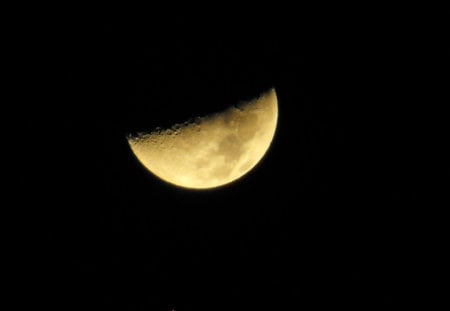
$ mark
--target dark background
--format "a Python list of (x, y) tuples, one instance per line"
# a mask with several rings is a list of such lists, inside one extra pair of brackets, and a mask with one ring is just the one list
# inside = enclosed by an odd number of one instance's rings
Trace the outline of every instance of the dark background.
[[(49, 310), (197, 310), (320, 309), (324, 307), (355, 309), (393, 305), (400, 301), (404, 271), (408, 265), (405, 253), (413, 233), (407, 229), (407, 221), (415, 196), (405, 150), (410, 143), (397, 119), (408, 114), (398, 104), (396, 76), (406, 68), (400, 42), (394, 31), (380, 39), (377, 24), (354, 27), (356, 22), (304, 11), (270, 18), (266, 15), (219, 18), (215, 16), (198, 20), (152, 15), (148, 18), (133, 16), (107, 15), (43, 21), (46, 27), (34, 31), (34, 41), (29, 45), (39, 69), (35, 71), (39, 97), (28, 109), (30, 116), (23, 120), (23, 130), (43, 138), (31, 146), (38, 166), (26, 167), (33, 177), (25, 182), (33, 189), (25, 199), (36, 229), (29, 230), (37, 248), (30, 256), (34, 288), (40, 301)], [(275, 87), (279, 102), (278, 128), (271, 147), (261, 163), (247, 175), (232, 184), (215, 190), (191, 191), (173, 187), (160, 181), (141, 166), (129, 150), (126, 134), (167, 126), (220, 110), (239, 101), (253, 98), (271, 87)]]

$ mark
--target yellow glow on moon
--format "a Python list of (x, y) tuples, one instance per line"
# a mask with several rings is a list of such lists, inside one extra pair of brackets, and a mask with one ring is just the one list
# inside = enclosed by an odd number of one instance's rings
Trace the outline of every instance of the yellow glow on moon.
[(128, 137), (128, 142), (137, 159), (152, 173), (166, 182), (186, 188), (201, 189), (213, 188), (227, 184), (241, 177), (250, 171), (262, 158), (270, 146), (276, 129), (278, 114), (278, 105), (275, 90), (272, 89), (252, 101), (234, 106), (218, 113), (196, 119), (192, 121), (174, 125), (171, 129), (162, 130), (141, 134), (135, 137)]

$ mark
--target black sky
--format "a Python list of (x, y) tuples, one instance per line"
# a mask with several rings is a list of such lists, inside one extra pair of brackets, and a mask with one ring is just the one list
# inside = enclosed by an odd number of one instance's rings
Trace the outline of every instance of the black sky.
[[(252, 20), (194, 22), (187, 19), (148, 19), (116, 16), (58, 20), (34, 44), (40, 68), (46, 69), (41, 81), (41, 104), (29, 108), (35, 114), (24, 122), (24, 130), (38, 131), (45, 140), (32, 145), (41, 164), (33, 173), (31, 197), (42, 199), (45, 204), (36, 211), (29, 202), (37, 229), (30, 233), (40, 242), (31, 265), (37, 272), (39, 298), (49, 309), (62, 310), (217, 310), (296, 310), (346, 307), (351, 309), (391, 305), (398, 299), (405, 243), (401, 226), (406, 203), (414, 197), (403, 181), (407, 170), (395, 121), (401, 109), (387, 104), (397, 69), (390, 67), (399, 58), (392, 44), (376, 45), (377, 35), (373, 28), (357, 29), (343, 20), (303, 19), (299, 17), (280, 17), (276, 25), (258, 25)], [(190, 191), (168, 186), (143, 169), (131, 153), (126, 141), (126, 134), (167, 126), (220, 110), (241, 100), (251, 99), (271, 87), (276, 87), (279, 103), (279, 123), (274, 141), (263, 161), (249, 174), (233, 184), (212, 191)], [(372, 127), (387, 110), (391, 116), (379, 122), (382, 126)], [(385, 53), (387, 45), (393, 51), (388, 57)]]

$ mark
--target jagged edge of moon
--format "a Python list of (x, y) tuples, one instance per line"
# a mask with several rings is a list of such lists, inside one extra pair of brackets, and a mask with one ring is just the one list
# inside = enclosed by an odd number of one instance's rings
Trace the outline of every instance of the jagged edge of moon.
[(149, 132), (142, 132), (130, 133), (125, 137), (129, 141), (134, 142), (147, 139), (153, 137), (162, 135), (167, 136), (177, 135), (182, 129), (189, 126), (193, 126), (199, 129), (202, 121), (209, 119), (221, 114), (225, 111), (229, 109), (237, 109), (241, 111), (245, 109), (245, 107), (259, 100), (274, 89), (272, 88), (267, 91), (262, 93), (258, 96), (248, 101), (241, 100), (237, 104), (231, 105), (231, 106), (220, 111), (209, 114), (202, 117), (199, 116), (193, 117), (181, 123), (176, 123), (169, 128), (163, 128), (159, 126)]

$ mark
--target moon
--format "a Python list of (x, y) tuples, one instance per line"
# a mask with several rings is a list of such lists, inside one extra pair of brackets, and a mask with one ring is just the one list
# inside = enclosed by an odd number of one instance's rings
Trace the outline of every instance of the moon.
[(277, 124), (278, 114), (278, 103), (275, 89), (273, 88), (254, 99), (232, 106), (223, 111), (177, 124), (168, 129), (160, 129), (147, 133), (140, 133), (134, 136), (128, 136), (127, 139), (133, 153), (143, 166), (159, 178), (169, 183), (180, 187), (194, 189), (203, 189), (214, 188), (228, 184), (244, 176), (258, 164), (269, 148), (274, 136)]

